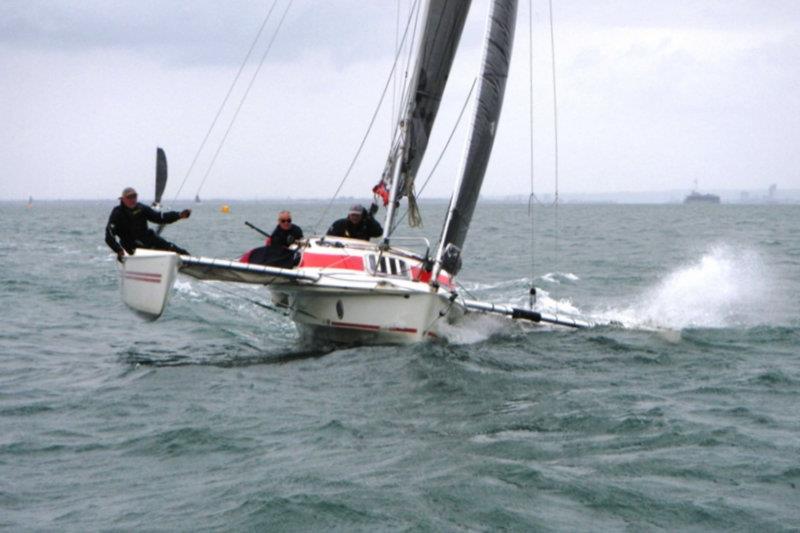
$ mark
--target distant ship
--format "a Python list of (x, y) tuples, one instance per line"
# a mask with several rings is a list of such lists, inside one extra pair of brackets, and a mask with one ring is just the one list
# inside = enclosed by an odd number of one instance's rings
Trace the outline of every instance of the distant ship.
[(696, 191), (692, 191), (692, 193), (686, 196), (683, 203), (686, 204), (704, 203), (709, 204), (720, 204), (720, 197), (716, 195), (712, 194), (701, 194)]
[(685, 197), (683, 204), (694, 204), (698, 203), (711, 204), (720, 204), (720, 197), (716, 195), (712, 194), (702, 194), (697, 191), (697, 179), (694, 183), (695, 186), (691, 193)]

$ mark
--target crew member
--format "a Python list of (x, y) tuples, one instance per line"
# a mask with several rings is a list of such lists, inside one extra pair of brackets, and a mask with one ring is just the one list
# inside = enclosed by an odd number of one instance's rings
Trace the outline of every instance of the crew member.
[(303, 238), (303, 233), (300, 227), (292, 223), (291, 213), (285, 210), (278, 213), (278, 223), (267, 241), (266, 246), (253, 249), (240, 258), (240, 262), (253, 263), (292, 269), (300, 260), (300, 253), (289, 249), (291, 245)]
[(303, 238), (303, 232), (301, 228), (293, 223), (291, 213), (285, 210), (279, 212), (277, 224), (270, 237), (269, 242), (269, 246), (274, 247), (279, 247), (286, 249), (292, 244)]
[(335, 221), (327, 231), (327, 235), (334, 236), (365, 240), (382, 235), (383, 231), (382, 225), (373, 218), (378, 209), (377, 205), (372, 203), (368, 212), (361, 204), (356, 204), (350, 207), (347, 217)]
[(120, 200), (120, 204), (112, 210), (106, 228), (105, 240), (109, 247), (117, 254), (117, 258), (121, 262), (126, 252), (131, 255), (138, 247), (145, 248), (171, 251), (184, 255), (189, 255), (188, 251), (162, 238), (149, 228), (147, 222), (162, 224), (169, 224), (190, 217), (191, 209), (186, 209), (180, 212), (159, 212), (144, 204), (137, 202), (138, 195), (134, 188), (127, 187), (123, 190)]

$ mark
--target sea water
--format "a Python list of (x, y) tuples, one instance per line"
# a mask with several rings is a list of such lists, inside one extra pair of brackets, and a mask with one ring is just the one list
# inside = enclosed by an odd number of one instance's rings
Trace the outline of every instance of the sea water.
[[(465, 248), (460, 291), (476, 299), (528, 306), (530, 285), (536, 285), (538, 309), (587, 316), (598, 325), (580, 331), (536, 327), (475, 314), (448, 329), (446, 342), (415, 345), (337, 348), (299, 339), (291, 320), (256, 304), (269, 301), (264, 287), (210, 283), (180, 277), (166, 312), (157, 322), (141, 320), (120, 302), (118, 266), (103, 241), (103, 228), (114, 202), (0, 203), (0, 528), (11, 530), (417, 530), (426, 531), (695, 529), (789, 531), (800, 525), (800, 206), (536, 205), (530, 218), (527, 205), (481, 202)], [(279, 209), (289, 208), (306, 233), (319, 232), (347, 210), (344, 204), (288, 202), (231, 203), (231, 213), (219, 213), (219, 201), (195, 205), (191, 218), (168, 227), (163, 235), (198, 255), (233, 258), (262, 242), (244, 220), (271, 232)], [(435, 243), (445, 204), (424, 203), (422, 233)]]

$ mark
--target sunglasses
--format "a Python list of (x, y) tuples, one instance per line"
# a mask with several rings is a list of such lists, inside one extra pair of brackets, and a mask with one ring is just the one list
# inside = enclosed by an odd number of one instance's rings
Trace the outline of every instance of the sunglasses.
[(280, 219), (279, 222), (282, 223), (291, 223), (292, 221), (292, 219), (290, 218), (286, 219)]
[(130, 194), (126, 196), (123, 198), (130, 199), (137, 199), (138, 197), (138, 195), (136, 194)]

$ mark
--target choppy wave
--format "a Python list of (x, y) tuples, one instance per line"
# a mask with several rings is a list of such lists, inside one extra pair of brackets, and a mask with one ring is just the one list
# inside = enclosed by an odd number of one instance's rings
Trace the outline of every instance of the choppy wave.
[[(686, 210), (679, 206), (563, 206), (575, 230), (561, 235), (560, 261), (545, 278), (525, 278), (528, 262), (509, 249), (520, 226), (513, 205), (483, 206), (477, 211), (462, 280), (478, 299), (527, 308), (530, 282), (540, 285), (535, 308), (545, 312), (600, 315), (629, 327), (599, 327), (574, 333), (474, 313), (452, 327), (446, 342), (403, 346), (326, 347), (304, 345), (291, 320), (254, 303), (270, 304), (265, 288), (180, 280), (164, 315), (154, 323), (140, 320), (120, 302), (117, 267), (101, 240), (110, 205), (73, 205), (37, 204), (19, 225), (15, 216), (0, 216), (0, 235), (14, 235), (14, 245), (5, 238), (0, 283), (3, 314), (0, 366), (0, 530), (45, 530), (377, 530), (691, 530), (783, 531), (800, 522), (798, 506), (800, 435), (794, 414), (798, 401), (800, 229), (796, 208), (716, 206)], [(265, 205), (253, 203), (221, 218), (213, 204), (197, 205), (192, 219), (171, 229), (170, 238), (191, 249), (231, 258), (258, 240), (241, 223), (264, 216)], [(279, 202), (300, 220), (315, 218), (324, 206)], [(706, 248), (708, 242), (726, 241), (734, 245)], [(79, 253), (58, 254), (67, 243)]]

